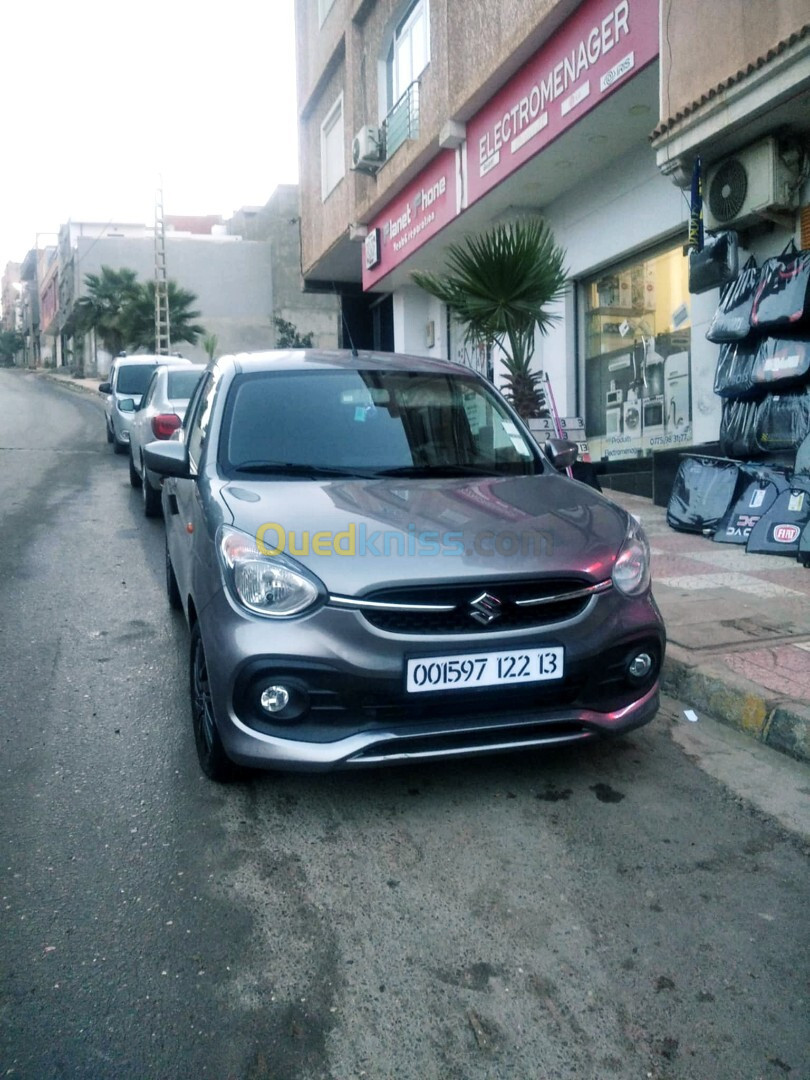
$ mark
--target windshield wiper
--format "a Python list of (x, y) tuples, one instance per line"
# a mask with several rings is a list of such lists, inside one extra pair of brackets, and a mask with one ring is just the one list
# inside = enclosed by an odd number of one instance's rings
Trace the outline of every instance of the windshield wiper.
[(486, 476), (500, 476), (505, 474), (492, 468), (489, 469), (471, 465), (449, 465), (421, 466), (407, 466), (388, 468), (374, 471), (374, 477), (404, 477), (408, 478)]
[(287, 462), (259, 461), (248, 461), (233, 466), (236, 472), (274, 474), (315, 478), (322, 475), (345, 477), (367, 475), (356, 471), (311, 464)]

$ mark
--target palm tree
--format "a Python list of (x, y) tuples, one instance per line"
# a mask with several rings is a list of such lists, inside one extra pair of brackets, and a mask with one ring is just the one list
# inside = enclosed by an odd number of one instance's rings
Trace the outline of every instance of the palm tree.
[(123, 313), (136, 293), (138, 288), (136, 272), (127, 268), (115, 269), (105, 265), (101, 267), (100, 274), (89, 273), (85, 275), (86, 295), (80, 298), (75, 305), (75, 327), (79, 334), (94, 330), (99, 343), (114, 357), (124, 349), (124, 338), (121, 322)]
[(411, 276), (416, 284), (445, 303), (452, 315), (465, 325), (465, 340), (478, 345), (497, 345), (502, 349), (507, 373), (504, 384), (506, 395), (524, 418), (542, 415), (545, 411), (541, 385), (543, 373), (532, 370), (536, 327), (543, 334), (559, 316), (549, 312), (546, 307), (563, 296), (568, 278), (564, 267), (565, 251), (556, 244), (549, 226), (540, 219), (530, 218), (496, 226), (484, 234), (450, 246), (444, 274), (415, 271)]
[[(139, 283), (122, 316), (121, 325), (127, 348), (133, 350), (141, 348), (151, 352), (156, 350), (155, 315), (155, 282), (151, 280), (145, 283)], [(198, 298), (194, 293), (181, 287), (173, 280), (167, 282), (170, 335), (172, 345), (184, 341), (194, 345), (205, 332), (204, 326), (192, 322), (200, 316), (200, 311), (192, 309)]]
[(215, 357), (218, 345), (218, 335), (214, 333), (209, 333), (204, 336), (202, 343), (202, 346), (208, 357), (209, 361), (213, 361)]

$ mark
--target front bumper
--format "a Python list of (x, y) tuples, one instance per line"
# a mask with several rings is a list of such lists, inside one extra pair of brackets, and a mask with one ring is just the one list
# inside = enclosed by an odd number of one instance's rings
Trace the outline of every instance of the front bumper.
[[(249, 766), (311, 771), (368, 766), (424, 759), (464, 757), (516, 749), (585, 741), (599, 735), (623, 733), (651, 721), (659, 706), (659, 676), (665, 644), (661, 619), (650, 597), (631, 602), (617, 597), (596, 597), (584, 620), (536, 633), (499, 634), (465, 641), (456, 637), (421, 641), (371, 630), (358, 612), (324, 608), (309, 618), (280, 623), (244, 616), (221, 591), (200, 615), (217, 724), (226, 752), (236, 762)], [(405, 690), (405, 660), (409, 656), (482, 652), (535, 647), (541, 644), (562, 644), (566, 652), (566, 678), (559, 683), (408, 695)], [(263, 712), (258, 700), (265, 685), (281, 682), (301, 687), (310, 705), (301, 718), (275, 719)], [(627, 661), (642, 648), (655, 655), (655, 669), (647, 680), (631, 687), (626, 680)]]

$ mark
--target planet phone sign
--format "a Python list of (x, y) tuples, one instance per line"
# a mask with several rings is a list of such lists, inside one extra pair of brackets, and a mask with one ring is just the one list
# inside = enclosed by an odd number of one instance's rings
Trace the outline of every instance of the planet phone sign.
[(596, 0), (583, 4), (571, 17), (478, 114), (467, 123), (468, 195), (470, 205), (525, 163), (658, 55), (658, 0)]
[(367, 290), (403, 261), (445, 226), (456, 214), (455, 169), (455, 151), (443, 151), (374, 220), (369, 227), (363, 261), (363, 288)]

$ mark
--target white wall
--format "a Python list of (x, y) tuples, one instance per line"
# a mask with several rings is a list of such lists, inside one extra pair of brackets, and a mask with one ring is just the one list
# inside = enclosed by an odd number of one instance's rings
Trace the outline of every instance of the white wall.
[[(442, 303), (416, 287), (405, 287), (393, 293), (394, 339), (396, 351), (412, 355), (428, 357), (432, 359), (447, 359), (446, 324), (446, 315)], [(430, 348), (427, 343), (428, 324), (433, 322), (433, 333), (434, 345)]]

